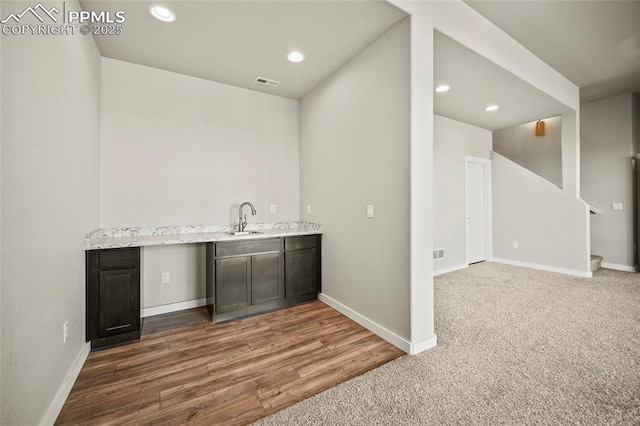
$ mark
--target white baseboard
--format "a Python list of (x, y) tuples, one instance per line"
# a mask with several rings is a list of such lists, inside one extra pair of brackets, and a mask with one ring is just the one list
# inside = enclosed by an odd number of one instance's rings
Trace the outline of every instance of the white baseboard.
[(636, 267), (634, 266), (623, 265), (610, 263), (602, 262), (600, 267), (604, 268), (616, 270), (626, 272), (636, 272)]
[(204, 306), (206, 306), (206, 298), (202, 298), (193, 300), (181, 302), (146, 308), (142, 308), (142, 317), (147, 317), (157, 315), (189, 309)]
[(467, 268), (470, 266), (467, 264), (461, 264), (463, 265), (459, 265), (434, 271), (433, 275), (436, 276), (452, 272), (463, 269)]
[(410, 354), (414, 355), (437, 346), (437, 336), (434, 334), (433, 336), (420, 342), (416, 343), (411, 343)]
[(323, 293), (319, 293), (318, 299), (364, 327), (388, 342), (392, 344), (408, 354), (416, 354), (425, 350), (436, 346), (437, 340), (435, 336), (418, 343), (412, 343), (368, 318), (356, 312), (350, 308)]
[(375, 334), (407, 353), (410, 353), (411, 345), (409, 341), (388, 330), (382, 326), (355, 311), (323, 293), (319, 293), (318, 299), (330, 306), (349, 318), (371, 331)]
[(493, 262), (506, 264), (510, 265), (517, 266), (546, 271), (587, 278), (591, 278), (593, 275), (591, 271), (583, 271), (557, 267), (545, 265), (542, 265), (525, 262), (507, 259), (495, 258), (495, 256), (492, 260)]
[(69, 395), (74, 384), (90, 352), (91, 347), (90, 342), (85, 342), (70, 369), (65, 377), (52, 402), (40, 423), (41, 426), (50, 426), (54, 424)]

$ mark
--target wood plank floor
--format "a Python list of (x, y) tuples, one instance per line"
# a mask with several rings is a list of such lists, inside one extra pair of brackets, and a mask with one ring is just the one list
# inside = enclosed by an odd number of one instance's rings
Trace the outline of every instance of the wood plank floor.
[(57, 420), (56, 425), (83, 424), (138, 424), (143, 425), (176, 424), (239, 425), (250, 423), (372, 369), (404, 354), (398, 349), (321, 302), (315, 301), (291, 308), (223, 324), (212, 324), (201, 311), (147, 319), (139, 342), (90, 354)]

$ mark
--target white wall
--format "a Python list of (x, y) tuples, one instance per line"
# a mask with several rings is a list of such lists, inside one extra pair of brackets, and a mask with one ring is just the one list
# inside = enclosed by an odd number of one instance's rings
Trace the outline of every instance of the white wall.
[[(102, 59), (102, 113), (101, 172), (102, 194), (101, 219), (103, 227), (196, 224), (228, 224), (237, 221), (237, 206), (244, 200), (252, 201), (259, 212), (253, 221), (294, 220), (298, 218), (298, 102), (288, 99), (107, 58)], [(278, 213), (269, 214), (270, 204), (277, 205)]]
[(640, 93), (633, 94), (633, 123), (634, 145), (634, 153), (640, 153)]
[[(85, 334), (85, 256), (82, 242), (85, 234), (99, 227), (99, 193), (100, 57), (92, 38), (85, 36), (26, 36), (1, 36), (2, 50), (1, 90), (2, 94), (1, 233), (1, 275), (2, 407), (0, 423), (4, 425), (35, 425), (40, 423), (47, 412), (57, 414), (56, 406), (48, 411), (51, 404), (63, 404), (65, 395), (56, 395), (77, 358), (86, 355)], [(63, 323), (69, 320), (69, 340), (63, 344)], [(80, 8), (76, 2), (69, 2), (68, 7)], [(24, 9), (24, 3), (19, 3), (17, 13)], [(10, 8), (8, 3), (2, 13)]]
[[(519, 264), (581, 276), (589, 276), (588, 251), (588, 236), (584, 234), (589, 222), (588, 208), (581, 200), (568, 196), (564, 191), (539, 176), (495, 152), (492, 155), (493, 252), (494, 260), (515, 264)], [(513, 243), (517, 243), (518, 247), (514, 248)]]
[[(142, 283), (142, 290), (143, 308), (151, 308), (179, 302), (195, 301), (203, 305), (206, 294), (205, 280), (206, 260), (206, 244), (185, 244), (176, 246), (172, 245), (147, 247), (142, 248), (142, 266), (143, 270)], [(170, 282), (162, 284), (162, 272), (170, 272)], [(144, 316), (153, 315), (154, 310), (143, 312)]]
[(640, 92), (633, 95), (633, 124), (634, 146), (634, 152), (636, 156), (636, 167), (635, 208), (634, 212), (635, 216), (635, 227), (634, 231), (636, 236), (635, 241), (636, 253), (635, 262), (636, 266), (640, 266), (640, 157), (637, 155), (640, 154)]
[(557, 186), (562, 188), (562, 152), (561, 148), (562, 124), (561, 116), (544, 119), (545, 125), (545, 136), (535, 136), (536, 121), (494, 131), (493, 136), (493, 149), (497, 152), (549, 181)]
[(446, 258), (434, 261), (434, 272), (466, 266), (466, 216), (465, 193), (465, 156), (490, 159), (492, 143), (492, 132), (487, 130), (434, 114), (434, 249), (444, 248), (446, 252)]
[[(301, 219), (324, 224), (322, 275), (322, 294), (364, 318), (407, 342), (410, 338), (409, 211), (410, 206), (409, 147), (410, 129), (409, 20), (404, 20), (393, 28), (304, 97), (300, 103), (300, 127)], [(366, 218), (366, 204), (374, 204), (374, 219)], [(311, 206), (311, 214), (306, 213), (307, 204)]]
[[(603, 264), (632, 270), (635, 264), (633, 245), (634, 241), (633, 229), (633, 173), (631, 159), (636, 152), (634, 148), (632, 94), (626, 94), (592, 102), (582, 105), (581, 116), (582, 169), (581, 182), (583, 199), (603, 212), (600, 214), (591, 216), (591, 253), (603, 256)], [(614, 203), (623, 203), (623, 211), (611, 210)]]
[[(249, 215), (248, 222), (299, 220), (298, 102), (288, 99), (107, 58), (102, 59), (101, 227), (153, 226), (191, 224), (223, 224), (237, 223), (238, 205), (245, 200), (253, 202), (258, 212), (257, 217)], [(191, 246), (146, 247), (143, 251), (143, 308), (204, 297), (204, 281), (190, 270), (204, 254), (204, 245)], [(170, 284), (161, 284), (161, 272), (171, 272)], [(277, 214), (270, 214), (270, 204), (276, 204)]]
[[(4, 339), (4, 333), (1, 324), (3, 316), (2, 315), (2, 236), (2, 227), (0, 223), (0, 425), (2, 422), (2, 410), (3, 400), (2, 396), (3, 384), (3, 375), (4, 365), (2, 361), (3, 357), (2, 343)], [(2, 105), (3, 105), (1, 93), (2, 93), (2, 87), (1, 76), (0, 79), (0, 218), (1, 220), (2, 204), (2, 131), (1, 133), (3, 112)], [(2, 69), (2, 42), (0, 42), (0, 72)], [(4, 11), (2, 5), (0, 5), (0, 14)]]

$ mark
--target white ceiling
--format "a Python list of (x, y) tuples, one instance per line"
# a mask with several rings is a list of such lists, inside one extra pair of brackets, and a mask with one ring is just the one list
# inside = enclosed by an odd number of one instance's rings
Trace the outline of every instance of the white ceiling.
[[(295, 99), (300, 98), (407, 15), (387, 2), (381, 1), (184, 1), (160, 1), (162, 5), (167, 6), (175, 12), (177, 19), (172, 23), (164, 23), (153, 18), (147, 11), (152, 1), (85, 0), (80, 2), (84, 10), (125, 11), (126, 21), (122, 24), (123, 35), (94, 36), (102, 56), (125, 61)], [(306, 57), (302, 63), (290, 63), (285, 56), (293, 49), (302, 51)], [(282, 84), (274, 88), (253, 83), (257, 76), (278, 80)]]
[[(158, 22), (147, 12), (152, 0), (81, 0), (84, 10), (123, 10), (127, 13), (122, 35), (94, 37), (103, 56), (295, 99), (300, 98), (407, 15), (385, 1), (316, 0), (276, 1), (270, 0), (236, 1), (197, 0), (193, 1), (161, 1), (176, 13), (178, 19), (172, 23)], [(612, 95), (640, 89), (640, 1), (470, 1), (466, 2), (583, 89), (583, 100)], [(443, 35), (435, 33), (435, 83), (446, 82), (452, 86), (452, 91), (435, 95), (434, 108), (435, 113), (484, 128), (494, 130), (561, 114), (565, 107), (520, 79)], [(307, 56), (304, 62), (295, 64), (286, 60), (286, 53), (297, 48)], [(257, 76), (281, 81), (280, 87), (274, 88), (253, 83)], [(500, 104), (500, 110), (490, 113), (483, 109), (490, 103)]]
[[(494, 130), (559, 115), (566, 111), (567, 107), (500, 67), (441, 33), (436, 32), (434, 38), (434, 87), (444, 83), (452, 87), (448, 92), (434, 93), (434, 113), (490, 130)], [(499, 105), (499, 109), (489, 113), (484, 109), (491, 104)]]
[(574, 83), (581, 88), (581, 99), (582, 103), (618, 94), (640, 91), (640, 0), (627, 1), (600, 0), (588, 1), (534, 1), (514, 0), (508, 1), (464, 0), (473, 8)]

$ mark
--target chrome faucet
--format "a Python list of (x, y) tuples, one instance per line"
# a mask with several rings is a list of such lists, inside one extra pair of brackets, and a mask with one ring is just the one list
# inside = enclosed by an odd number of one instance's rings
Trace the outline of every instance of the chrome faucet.
[(246, 205), (250, 206), (251, 210), (251, 214), (255, 216), (257, 213), (255, 208), (251, 202), (243, 202), (239, 207), (239, 215), (238, 232), (244, 232), (244, 230), (247, 224), (246, 218), (246, 214), (244, 214), (244, 220), (243, 217), (243, 209)]

